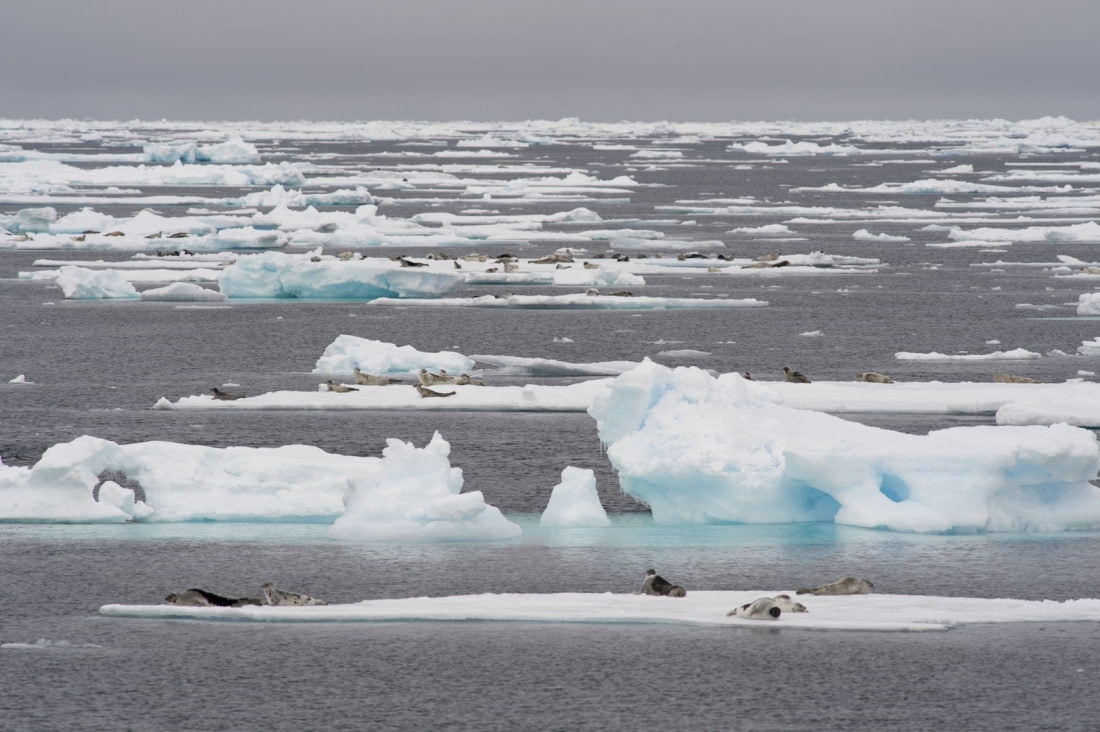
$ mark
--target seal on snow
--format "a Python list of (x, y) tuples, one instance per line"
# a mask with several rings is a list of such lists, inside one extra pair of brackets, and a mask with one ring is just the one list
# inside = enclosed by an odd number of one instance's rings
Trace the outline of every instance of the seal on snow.
[(279, 590), (273, 583), (269, 582), (262, 585), (261, 589), (267, 605), (302, 606), (327, 605), (327, 601), (316, 599), (311, 596), (303, 594)]
[(774, 599), (767, 597), (763, 597), (728, 611), (727, 616), (736, 616), (748, 619), (767, 620), (775, 620), (779, 618), (782, 612), (779, 606)]
[(640, 594), (660, 596), (679, 597), (683, 597), (687, 594), (683, 587), (672, 584), (657, 574), (654, 568), (646, 569), (645, 578)]
[(224, 596), (198, 588), (191, 588), (179, 593), (171, 593), (165, 597), (165, 601), (171, 604), (185, 606), (193, 606), (240, 607), (248, 605), (261, 605), (262, 601), (258, 598), (240, 598)]
[(834, 595), (867, 594), (873, 586), (871, 582), (865, 579), (859, 579), (851, 577), (847, 577), (831, 583), (814, 588), (804, 588), (798, 589), (796, 594)]

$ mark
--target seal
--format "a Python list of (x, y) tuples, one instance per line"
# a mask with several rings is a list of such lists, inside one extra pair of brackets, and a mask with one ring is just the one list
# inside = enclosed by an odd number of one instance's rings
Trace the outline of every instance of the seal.
[(469, 374), (462, 374), (453, 382), (457, 385), (462, 385), (485, 386), (484, 382), (470, 377)]
[(262, 605), (262, 601), (258, 598), (241, 598), (224, 596), (198, 588), (192, 588), (179, 593), (171, 593), (165, 597), (165, 601), (171, 604), (185, 606), (242, 607), (248, 605)]
[(437, 384), (445, 384), (454, 383), (456, 377), (450, 375), (442, 368), (438, 374), (428, 371), (425, 367), (418, 370), (418, 379), (421, 385), (426, 386), (431, 386)]
[(727, 616), (736, 616), (748, 619), (765, 620), (775, 620), (779, 618), (781, 614), (781, 609), (778, 605), (772, 598), (764, 597), (738, 607), (727, 612)]
[(415, 384), (414, 387), (422, 398), (437, 397), (447, 397), (455, 395), (457, 392), (441, 392), (430, 389), (420, 384)]
[(865, 579), (858, 579), (851, 577), (847, 577), (831, 583), (814, 588), (804, 588), (798, 589), (796, 594), (834, 595), (867, 594), (873, 586), (871, 582)]
[(240, 399), (246, 396), (243, 394), (235, 394), (224, 392), (215, 387), (210, 390), (216, 400), (224, 400), (228, 401)]
[(999, 383), (1037, 384), (1042, 382), (1031, 378), (1017, 375), (1002, 373), (994, 373), (993, 378), (993, 382)]
[(304, 606), (327, 605), (327, 601), (316, 599), (311, 596), (303, 594), (285, 591), (277, 589), (273, 583), (267, 581), (261, 588), (266, 604), (274, 606), (278, 605), (291, 606)]
[(772, 598), (778, 607), (784, 612), (801, 613), (808, 612), (806, 606), (799, 602), (792, 600), (788, 594), (781, 594)]
[(651, 568), (646, 570), (645, 575), (645, 579), (639, 594), (675, 597), (683, 597), (687, 594), (683, 587), (672, 584), (660, 576), (656, 574), (656, 570)]
[(382, 386), (400, 382), (399, 380), (389, 377), (371, 374), (362, 372), (359, 367), (355, 367), (353, 371), (356, 384), (371, 386), (377, 385)]
[(811, 380), (800, 372), (792, 370), (788, 366), (784, 366), (783, 369), (786, 381), (792, 383), (812, 383)]
[(860, 372), (856, 377), (858, 381), (876, 383), (891, 384), (895, 383), (890, 377), (880, 373), (874, 372)]
[(343, 393), (358, 391), (358, 389), (333, 382), (331, 379), (326, 382), (328, 391), (332, 392)]

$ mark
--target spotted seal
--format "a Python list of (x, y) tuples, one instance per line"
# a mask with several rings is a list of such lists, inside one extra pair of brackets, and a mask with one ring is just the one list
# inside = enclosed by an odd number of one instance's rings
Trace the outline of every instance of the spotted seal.
[(221, 607), (241, 607), (249, 605), (262, 606), (262, 601), (258, 598), (240, 597), (242, 598), (224, 596), (198, 588), (191, 588), (179, 593), (171, 593), (165, 597), (165, 601), (173, 605), (206, 607), (210, 606)]
[(399, 380), (390, 377), (365, 373), (360, 370), (359, 367), (355, 367), (353, 371), (355, 383), (359, 385), (375, 386), (376, 385), (383, 386), (398, 382)]
[(787, 594), (781, 594), (772, 598), (776, 604), (783, 612), (800, 613), (808, 612), (806, 606), (799, 602), (795, 601)]
[(733, 609), (727, 612), (727, 616), (733, 616), (742, 617), (747, 619), (766, 620), (775, 620), (779, 618), (782, 612), (779, 606), (773, 598), (763, 597)]
[(851, 577), (847, 577), (831, 583), (814, 588), (804, 588), (798, 589), (796, 594), (834, 595), (867, 594), (873, 586), (871, 582), (865, 579), (859, 579)]
[(895, 383), (890, 377), (880, 373), (874, 372), (860, 372), (856, 377), (858, 381), (874, 383), (892, 384)]
[(997, 383), (1035, 384), (1042, 383), (1040, 381), (1026, 377), (1012, 374), (1002, 373), (994, 373), (993, 377), (993, 381)]
[(358, 391), (358, 389), (340, 384), (336, 383), (329, 379), (326, 383), (329, 392), (344, 393)]
[(811, 380), (800, 372), (791, 369), (787, 366), (783, 366), (783, 370), (786, 381), (792, 383), (812, 383)]
[(450, 375), (442, 368), (438, 374), (428, 371), (425, 367), (418, 370), (418, 380), (422, 386), (431, 386), (437, 384), (445, 384), (454, 383), (456, 377)]
[(421, 397), (421, 398), (438, 397), (448, 397), (457, 394), (453, 391), (449, 392), (441, 392), (430, 389), (420, 384), (413, 385)]
[(683, 597), (687, 594), (683, 587), (672, 584), (660, 576), (656, 574), (656, 570), (651, 568), (646, 570), (645, 575), (645, 579), (639, 594), (675, 597)]
[(234, 394), (222, 391), (216, 387), (215, 387), (210, 390), (216, 400), (225, 400), (227, 401), (240, 399), (246, 396), (243, 394)]
[(274, 606), (278, 605), (289, 606), (304, 606), (327, 605), (327, 601), (316, 599), (311, 596), (303, 594), (280, 590), (271, 582), (266, 582), (261, 588), (266, 604)]

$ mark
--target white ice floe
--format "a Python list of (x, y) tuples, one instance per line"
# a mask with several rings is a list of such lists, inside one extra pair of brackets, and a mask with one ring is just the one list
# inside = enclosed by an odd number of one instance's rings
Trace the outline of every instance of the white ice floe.
[[(1077, 306), (1076, 311), (1078, 315), (1087, 316), (1100, 316), (1100, 291), (1093, 293), (1084, 293), (1080, 295)], [(1090, 353), (1089, 355), (1096, 355)]]
[(725, 309), (761, 307), (768, 303), (754, 298), (736, 299), (670, 298), (666, 297), (596, 295), (578, 293), (566, 295), (508, 295), (499, 297), (490, 295), (465, 298), (410, 299), (380, 298), (370, 301), (371, 305), (463, 307), (510, 309), (636, 310), (699, 309)]
[(323, 383), (316, 391), (276, 391), (229, 401), (216, 399), (209, 395), (196, 395), (183, 397), (174, 402), (162, 397), (153, 405), (154, 409), (181, 410), (347, 410), (567, 412), (585, 411), (604, 384), (602, 379), (596, 379), (563, 386), (532, 384), (517, 386), (442, 385), (432, 388), (456, 393), (446, 398), (423, 398), (411, 384), (416, 380), (411, 375), (406, 383), (383, 386), (357, 386), (351, 378), (343, 383), (358, 390), (345, 393), (329, 391)]
[(924, 361), (961, 361), (965, 362), (976, 361), (1025, 360), (1039, 359), (1043, 356), (1039, 353), (1020, 348), (1007, 351), (998, 351), (987, 354), (945, 354), (937, 352), (924, 353), (908, 352), (895, 352), (895, 358), (899, 360)]
[[(622, 361), (575, 363), (552, 359), (495, 355), (472, 354), (470, 357), (479, 364), (494, 367), (494, 374), (514, 376), (521, 375), (540, 377), (600, 376), (618, 375), (635, 367), (640, 362), (630, 361)], [(559, 341), (554, 342), (573, 342), (564, 340)]]
[(514, 538), (521, 534), (521, 528), (505, 518), (496, 507), (486, 504), (480, 491), (461, 493), (463, 482), (461, 469), (451, 467), (449, 460), (450, 445), (436, 432), (428, 445), (421, 449), (397, 439), (389, 439), (383, 453), (381, 472), (348, 476), (344, 513), (335, 521), (329, 533), (340, 540), (366, 542), (397, 542), (478, 541)]
[(177, 282), (166, 286), (143, 291), (139, 294), (143, 301), (196, 302), (223, 302), (227, 300), (227, 296), (223, 293), (193, 284), (181, 282)]
[(671, 369), (649, 362), (612, 380), (589, 409), (625, 492), (648, 505), (658, 523), (780, 523), (818, 521), (910, 532), (1057, 531), (1100, 528), (1100, 489), (1089, 483), (1100, 469), (1100, 448), (1090, 431), (1062, 424), (1045, 427), (970, 427), (941, 430), (918, 436), (870, 427), (818, 412), (793, 409), (773, 403), (767, 391), (733, 373), (716, 378), (696, 368)]
[(863, 152), (860, 148), (849, 145), (830, 144), (824, 145), (811, 141), (787, 141), (774, 145), (759, 141), (744, 143), (733, 143), (727, 148), (732, 151), (741, 151), (751, 154), (777, 155), (792, 156), (826, 154), (833, 155), (854, 155)]
[(397, 262), (380, 259), (343, 261), (331, 258), (314, 262), (310, 258), (277, 252), (265, 252), (257, 255), (243, 255), (220, 272), (218, 278), (220, 290), (232, 298), (290, 298), (366, 300), (385, 297), (400, 298), (442, 297), (463, 281), (462, 274), (424, 268), (405, 267)]
[[(1077, 353), (1080, 355), (1093, 357), (1100, 356), (1100, 335), (1091, 340), (1083, 341), (1081, 345), (1077, 348)], [(1100, 314), (1100, 312), (1095, 313), (1091, 312), (1087, 313), (1079, 313), (1080, 314)]]
[(415, 373), (422, 367), (434, 372), (445, 370), (451, 374), (458, 375), (473, 368), (475, 361), (457, 352), (445, 351), (430, 353), (420, 351), (409, 345), (399, 346), (392, 343), (345, 334), (339, 336), (327, 346), (311, 372), (319, 374), (351, 374), (356, 367), (367, 374), (388, 375)]
[(103, 270), (97, 271), (74, 266), (65, 266), (60, 269), (55, 281), (68, 299), (138, 299), (139, 294), (132, 284), (116, 270)]
[(561, 482), (554, 486), (548, 503), (540, 518), (539, 527), (570, 528), (594, 528), (609, 527), (611, 523), (600, 501), (596, 488), (595, 471), (568, 466), (562, 471)]
[(949, 232), (949, 238), (957, 240), (980, 240), (999, 244), (1004, 241), (1021, 242), (1100, 242), (1100, 224), (1094, 221), (1077, 224), (1058, 226), (1032, 226), (1021, 229), (1013, 229), (986, 227), (975, 229), (952, 228)]
[(189, 163), (198, 163), (196, 162), (253, 164), (261, 162), (256, 146), (237, 136), (221, 143), (202, 145), (189, 141), (147, 144), (143, 149), (145, 162), (172, 163), (180, 162)]
[[(8, 467), (0, 463), (0, 521), (14, 522), (89, 523), (212, 521), (289, 521), (332, 522), (335, 537), (352, 540), (407, 541), (495, 540), (519, 535), (519, 528), (502, 517), (497, 509), (484, 503), (480, 492), (461, 493), (461, 470), (449, 467), (449, 445), (437, 433), (424, 449), (393, 439), (380, 458), (336, 455), (311, 446), (292, 445), (275, 448), (218, 448), (162, 442), (147, 442), (124, 445), (88, 436), (49, 448), (33, 467)], [(100, 481), (105, 472), (113, 477), (121, 473), (140, 488), (124, 487), (110, 477)]]
[(490, 594), (367, 600), (363, 602), (322, 606), (247, 606), (240, 608), (110, 604), (99, 607), (100, 614), (111, 617), (247, 622), (273, 622), (498, 621), (604, 624), (632, 624), (756, 628), (793, 628), (818, 630), (905, 631), (945, 631), (962, 625), (998, 623), (1096, 622), (1100, 615), (1100, 599), (1091, 598), (1057, 601), (877, 594), (800, 598), (809, 609), (804, 613), (783, 613), (776, 621), (762, 621), (726, 616), (727, 611), (761, 597), (772, 597), (781, 592), (794, 596), (794, 589), (740, 590), (689, 590), (684, 598), (674, 598), (615, 593)]
[(28, 381), (24, 373), (19, 375), (11, 379), (6, 383), (13, 384), (32, 384), (35, 382)]
[(857, 241), (870, 241), (887, 243), (888, 242), (908, 242), (911, 238), (904, 236), (890, 235), (885, 233), (873, 234), (868, 229), (860, 229), (852, 233), (853, 239)]

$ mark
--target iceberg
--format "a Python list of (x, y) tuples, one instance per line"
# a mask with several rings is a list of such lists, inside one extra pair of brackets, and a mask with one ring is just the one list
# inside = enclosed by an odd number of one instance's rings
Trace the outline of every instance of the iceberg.
[(733, 373), (716, 378), (697, 368), (670, 369), (648, 361), (611, 381), (589, 409), (625, 492), (648, 505), (658, 523), (770, 523), (825, 522), (909, 532), (942, 533), (1086, 530), (1100, 528), (1100, 489), (1089, 483), (1100, 469), (1100, 448), (1091, 432), (1064, 424), (1048, 426), (988, 426), (945, 429), (918, 436), (865, 426), (822, 413), (775, 405), (767, 391)]
[(260, 162), (260, 156), (255, 145), (244, 141), (239, 135), (221, 143), (208, 145), (200, 145), (190, 142), (178, 142), (151, 144), (143, 146), (144, 158), (146, 162), (174, 163), (178, 162), (191, 163), (199, 162), (253, 164)]
[(67, 299), (138, 299), (139, 294), (132, 284), (118, 271), (109, 269), (97, 271), (75, 266), (63, 266), (56, 278), (56, 283), (62, 290)]
[(181, 282), (177, 282), (167, 286), (146, 290), (140, 293), (140, 298), (144, 301), (162, 301), (177, 302), (181, 301), (200, 302), (223, 302), (227, 300), (227, 296), (223, 293), (209, 289), (193, 284)]
[[(1100, 292), (1094, 293), (1082, 293), (1079, 298), (1076, 310), (1078, 315), (1087, 316), (1100, 316)], [(1095, 355), (1092, 352), (1083, 355)]]
[(482, 541), (515, 538), (521, 534), (521, 528), (505, 518), (498, 508), (486, 504), (480, 491), (461, 493), (463, 481), (461, 468), (450, 467), (448, 443), (436, 431), (429, 444), (423, 450), (397, 439), (389, 439), (383, 453), (382, 471), (358, 477), (349, 476), (344, 500), (345, 510), (332, 526), (330, 535), (341, 540), (368, 542)]
[(462, 274), (403, 267), (400, 263), (382, 259), (341, 261), (337, 259), (314, 261), (310, 258), (270, 251), (259, 254), (242, 256), (219, 273), (218, 281), (222, 292), (233, 298), (282, 298), (372, 300), (378, 298), (439, 298), (448, 293), (464, 280)]
[(554, 486), (546, 508), (542, 514), (539, 523), (539, 527), (568, 528), (600, 528), (610, 526), (611, 523), (600, 501), (596, 488), (596, 478), (593, 470), (569, 466), (562, 470), (560, 483)]

